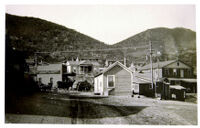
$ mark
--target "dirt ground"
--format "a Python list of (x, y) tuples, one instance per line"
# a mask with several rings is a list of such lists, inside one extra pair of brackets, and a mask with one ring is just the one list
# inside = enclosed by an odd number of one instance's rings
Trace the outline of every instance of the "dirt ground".
[[(193, 103), (178, 101), (162, 100), (143, 97), (138, 98), (137, 96), (133, 97), (129, 96), (110, 96), (107, 98), (97, 98), (93, 99), (89, 98), (77, 98), (73, 99), (57, 95), (45, 95), (35, 98), (34, 99), (32, 104), (31, 99), (26, 98), (27, 102), (18, 106), (20, 108), (25, 108), (23, 109), (17, 109), (17, 106), (13, 111), (7, 110), (5, 117), (5, 123), (41, 123), (74, 124), (122, 124), (145, 125), (197, 125), (197, 104)], [(31, 104), (32, 108), (28, 108)]]

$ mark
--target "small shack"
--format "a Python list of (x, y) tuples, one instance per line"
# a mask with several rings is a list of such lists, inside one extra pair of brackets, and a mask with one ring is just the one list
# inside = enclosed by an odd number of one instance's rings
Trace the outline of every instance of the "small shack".
[(94, 93), (100, 95), (131, 95), (132, 93), (131, 89), (132, 91), (133, 76), (132, 71), (126, 67), (126, 66), (121, 63), (117, 61), (104, 70), (99, 74), (95, 76), (94, 81)]
[(184, 101), (186, 96), (186, 88), (183, 87), (179, 85), (171, 85), (169, 86), (170, 90), (170, 94), (171, 98), (170, 96), (171, 99)]

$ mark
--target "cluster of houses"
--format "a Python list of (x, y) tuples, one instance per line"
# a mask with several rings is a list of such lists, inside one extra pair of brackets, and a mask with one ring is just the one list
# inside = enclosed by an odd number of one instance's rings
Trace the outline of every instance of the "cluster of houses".
[(167, 99), (177, 99), (184, 100), (186, 92), (195, 93), (197, 92), (197, 81), (193, 73), (193, 68), (190, 66), (179, 60), (173, 60), (154, 63), (152, 65), (152, 73), (151, 70), (151, 64), (149, 64), (139, 67), (133, 64), (129, 67), (123, 64), (123, 61), (110, 60), (106, 60), (104, 65), (100, 64), (98, 60), (77, 59), (75, 60), (69, 60), (61, 63), (53, 64), (43, 64), (37, 65), (36, 76), (37, 81), (46, 85), (52, 82), (52, 88), (57, 88), (57, 81), (64, 81), (69, 78), (75, 81), (83, 81), (87, 80), (94, 88), (94, 94), (99, 95), (129, 95), (136, 94), (150, 96), (154, 96), (154, 94), (162, 98)]

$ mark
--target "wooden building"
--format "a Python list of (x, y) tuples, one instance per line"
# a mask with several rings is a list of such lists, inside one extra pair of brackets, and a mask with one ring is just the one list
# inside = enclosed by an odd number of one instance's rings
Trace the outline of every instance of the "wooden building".
[(101, 65), (97, 62), (93, 62), (86, 60), (82, 61), (68, 61), (65, 63), (63, 64), (66, 65), (67, 69), (64, 73), (68, 73), (71, 74), (69, 73), (82, 74), (89, 75), (94, 73), (95, 72), (99, 72), (99, 68)]
[(99, 69), (101, 65), (97, 62), (87, 60), (81, 61), (79, 61), (78, 59), (75, 61), (68, 61), (65, 63), (62, 64), (65, 65), (66, 69), (66, 70), (63, 71), (64, 76), (67, 77), (72, 77), (74, 80), (79, 81), (83, 81), (87, 80), (90, 84), (93, 84), (94, 82), (94, 75), (99, 73), (100, 71), (100, 69)]
[(132, 83), (133, 75), (132, 71), (125, 66), (121, 63), (117, 61), (111, 65), (102, 72), (99, 74), (95, 76), (94, 81), (94, 92), (95, 94), (104, 95), (131, 95), (132, 93)]
[[(187, 92), (197, 92), (197, 86), (196, 79), (193, 73), (193, 68), (190, 66), (179, 60), (169, 60), (171, 61), (166, 61), (155, 63), (152, 64), (153, 70), (153, 75), (155, 80), (153, 81), (155, 82), (159, 81), (159, 80), (164, 78), (168, 78), (170, 85), (180, 85), (186, 88)], [(150, 74), (151, 70), (151, 66), (152, 65), (148, 64), (139, 69), (141, 73), (146, 74)]]
[(58, 81), (62, 81), (62, 64), (60, 63), (58, 64), (49, 64), (41, 65), (37, 66), (37, 80), (38, 82), (43, 84), (46, 85), (50, 85), (48, 84), (52, 83), (52, 87), (55, 88), (57, 88), (57, 83)]

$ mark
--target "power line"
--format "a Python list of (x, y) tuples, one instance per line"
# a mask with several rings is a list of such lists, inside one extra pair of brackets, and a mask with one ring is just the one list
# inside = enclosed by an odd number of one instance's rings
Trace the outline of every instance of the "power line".
[(79, 50), (70, 50), (62, 51), (48, 52), (34, 52), (37, 54), (41, 54), (39, 53), (44, 54), (57, 53), (55, 52), (60, 53), (70, 53), (85, 52), (90, 52), (105, 51), (110, 51), (119, 50), (123, 50), (134, 49), (135, 50), (150, 47), (148, 45), (144, 45), (144, 46), (130, 47), (115, 48), (111, 48), (101, 49), (93, 49)]

